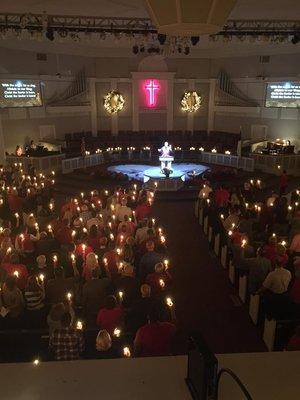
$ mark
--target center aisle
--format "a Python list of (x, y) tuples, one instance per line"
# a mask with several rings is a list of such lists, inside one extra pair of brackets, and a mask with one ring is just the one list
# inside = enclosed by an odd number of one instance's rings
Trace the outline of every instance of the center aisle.
[(215, 353), (223, 353), (265, 351), (265, 347), (258, 329), (251, 321), (246, 308), (237, 298), (236, 292), (230, 284), (226, 273), (219, 264), (217, 258), (209, 251), (207, 239), (202, 232), (194, 215), (194, 202), (190, 200), (160, 200), (156, 199), (154, 207), (154, 215), (164, 229), (171, 260), (174, 267), (174, 298), (176, 302), (176, 312), (180, 325), (185, 331), (198, 330), (202, 333), (206, 341)]

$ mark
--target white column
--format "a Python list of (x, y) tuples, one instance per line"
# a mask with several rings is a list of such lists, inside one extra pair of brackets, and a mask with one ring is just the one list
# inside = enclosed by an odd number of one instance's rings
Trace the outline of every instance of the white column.
[(132, 130), (135, 131), (139, 131), (139, 83), (138, 79), (134, 78), (132, 78)]
[(5, 162), (5, 151), (4, 136), (4, 132), (2, 122), (2, 117), (0, 113), (0, 164), (4, 164)]
[(174, 116), (174, 106), (173, 95), (174, 79), (172, 78), (173, 79), (168, 79), (167, 84), (167, 131), (171, 131), (173, 130)]
[[(194, 130), (194, 113), (188, 112), (187, 113), (187, 130), (193, 132)], [(188, 90), (191, 91), (195, 91), (195, 80), (193, 79), (189, 79), (188, 82)]]
[(98, 130), (97, 121), (97, 107), (96, 88), (96, 79), (94, 78), (90, 78), (89, 81), (89, 91), (90, 95), (91, 111), (91, 128), (92, 134), (95, 138), (97, 135)]
[(208, 113), (208, 118), (207, 127), (208, 133), (209, 133), (214, 130), (214, 118), (215, 110), (214, 112), (215, 99), (216, 79), (210, 79), (209, 94)]
[[(118, 134), (118, 113), (116, 113), (111, 115), (111, 131), (112, 135), (117, 136)], [(111, 91), (113, 90), (117, 90), (118, 83), (118, 79), (117, 78), (113, 78), (112, 80), (111, 78), (111, 83), (110, 87)]]

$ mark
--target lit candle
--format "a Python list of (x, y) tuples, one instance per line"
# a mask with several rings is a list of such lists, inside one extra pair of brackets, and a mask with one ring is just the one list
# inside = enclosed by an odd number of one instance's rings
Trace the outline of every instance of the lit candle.
[(54, 267), (57, 267), (58, 258), (57, 255), (53, 255), (53, 263)]
[(123, 348), (123, 353), (124, 357), (128, 358), (132, 357), (131, 356), (130, 348), (126, 346), (126, 347)]
[(19, 271), (15, 270), (13, 273), (13, 275), (17, 278), (19, 278)]
[(119, 291), (118, 294), (120, 301), (121, 302), (122, 302), (124, 294), (123, 291)]
[(33, 362), (34, 366), (38, 366), (40, 362), (39, 359), (35, 359)]
[(159, 284), (161, 288), (164, 288), (165, 287), (165, 283), (163, 279), (159, 279)]
[(116, 251), (119, 256), (121, 253), (121, 249), (120, 248), (116, 248)]
[(53, 233), (52, 226), (49, 224), (47, 227), (49, 233), (53, 236)]
[(83, 329), (83, 325), (82, 321), (78, 320), (76, 324), (76, 329), (81, 330)]
[(43, 283), (45, 278), (44, 274), (40, 273), (42, 274), (39, 274), (39, 278), (42, 283)]
[(113, 334), (115, 337), (120, 337), (121, 333), (121, 330), (119, 328), (115, 328)]
[(108, 260), (105, 256), (103, 259), (103, 262), (106, 267), (108, 264)]
[(76, 256), (73, 252), (71, 255), (72, 266), (73, 264), (73, 267), (76, 263)]
[(84, 193), (82, 192), (81, 191), (80, 195), (83, 200), (84, 197)]
[(66, 296), (69, 302), (70, 300), (71, 302), (72, 297), (72, 293), (68, 292), (66, 295)]
[(241, 245), (242, 249), (243, 248), (246, 246), (247, 242), (247, 240), (245, 239), (243, 239)]
[(114, 235), (111, 233), (109, 236), (111, 241), (115, 240), (114, 239)]
[(168, 307), (172, 308), (174, 304), (171, 297), (167, 297), (166, 299), (166, 303)]
[(82, 244), (82, 253), (84, 259), (85, 257), (86, 249), (86, 245), (84, 244)]
[(169, 261), (170, 260), (166, 259), (163, 261), (166, 269), (168, 269), (169, 265)]
[(161, 235), (160, 238), (161, 243), (163, 244), (167, 241), (166, 240), (165, 236)]

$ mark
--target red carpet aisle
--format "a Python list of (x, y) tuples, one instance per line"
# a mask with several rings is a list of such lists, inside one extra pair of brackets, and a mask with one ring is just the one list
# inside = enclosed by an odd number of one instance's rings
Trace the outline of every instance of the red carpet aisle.
[(190, 201), (182, 201), (157, 201), (155, 205), (154, 214), (158, 218), (166, 232), (169, 250), (175, 267), (174, 276), (174, 290), (176, 298), (176, 307), (177, 317), (184, 330), (200, 330), (207, 342), (216, 353), (266, 351), (259, 331), (252, 323), (245, 307), (236, 301), (236, 294), (228, 279), (225, 271), (218, 265), (217, 260), (209, 251), (208, 244), (194, 215), (194, 203)]

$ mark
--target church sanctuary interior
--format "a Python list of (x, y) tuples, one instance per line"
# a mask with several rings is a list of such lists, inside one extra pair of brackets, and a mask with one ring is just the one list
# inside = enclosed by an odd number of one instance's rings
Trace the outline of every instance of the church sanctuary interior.
[(0, 0), (0, 379), (1, 397), (6, 400), (102, 400), (285, 400), (300, 397), (300, 0), (107, 0)]

